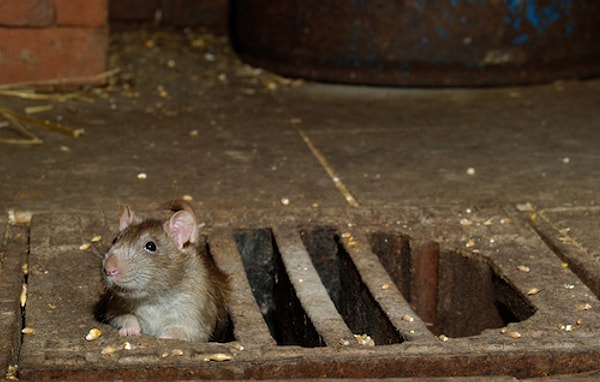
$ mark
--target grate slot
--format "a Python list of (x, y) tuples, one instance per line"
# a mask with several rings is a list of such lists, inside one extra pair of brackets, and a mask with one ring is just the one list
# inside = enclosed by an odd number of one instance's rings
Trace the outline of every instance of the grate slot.
[(371, 336), (377, 345), (401, 343), (403, 339), (375, 300), (362, 280), (360, 275), (349, 255), (343, 246), (335, 229), (324, 228), (312, 230), (301, 230), (301, 236), (320, 278), (337, 309), (352, 332), (356, 334), (367, 334)]
[(476, 335), (489, 328), (501, 328), (512, 322), (520, 322), (530, 317), (536, 311), (529, 302), (512, 286), (493, 269), (485, 257), (459, 251), (440, 249), (438, 243), (411, 241), (403, 234), (374, 233), (370, 239), (372, 248), (404, 296), (434, 334), (443, 334), (449, 337), (464, 337)]
[(313, 347), (324, 346), (324, 343), (303, 309), (283, 265), (280, 252), (275, 243), (272, 231), (268, 229), (238, 230), (234, 235), (246, 275), (254, 296), (270, 332), (278, 345), (298, 345), (304, 347)]
[(352, 333), (330, 298), (315, 268), (299, 234), (295, 229), (289, 229), (278, 228), (273, 230), (281, 252), (282, 259), (299, 298), (326, 344), (331, 345), (339, 345), (342, 339), (352, 339)]
[(215, 231), (213, 235), (208, 237), (208, 243), (211, 249), (211, 253), (217, 264), (226, 274), (230, 275), (230, 280), (232, 291), (232, 297), (229, 306), (230, 313), (234, 326), (234, 336), (238, 341), (249, 344), (275, 345), (275, 341), (269, 333), (269, 330), (257, 305), (246, 277), (241, 277), (244, 273), (244, 268), (240, 257), (237, 250), (237, 244), (234, 238), (233, 231), (229, 230)]

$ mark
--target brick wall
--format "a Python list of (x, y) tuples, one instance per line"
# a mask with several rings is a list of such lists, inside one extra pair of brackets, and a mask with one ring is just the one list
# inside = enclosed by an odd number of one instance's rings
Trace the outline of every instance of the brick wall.
[(0, 84), (49, 80), (54, 79), (93, 76), (106, 70), (106, 61), (108, 41), (108, 0), (0, 0)]

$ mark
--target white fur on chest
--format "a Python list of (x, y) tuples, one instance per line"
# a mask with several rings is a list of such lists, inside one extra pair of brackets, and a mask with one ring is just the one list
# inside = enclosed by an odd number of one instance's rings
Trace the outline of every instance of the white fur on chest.
[(188, 334), (188, 340), (207, 340), (211, 330), (210, 325), (201, 322), (199, 309), (206, 301), (199, 301), (198, 297), (188, 293), (178, 293), (178, 294), (167, 296), (140, 304), (136, 309), (134, 313), (139, 319), (142, 332), (158, 337), (162, 337), (170, 330), (175, 328)]

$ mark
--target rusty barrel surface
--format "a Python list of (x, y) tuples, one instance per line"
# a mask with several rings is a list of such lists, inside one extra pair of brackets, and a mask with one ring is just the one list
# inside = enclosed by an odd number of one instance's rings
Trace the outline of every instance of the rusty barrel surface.
[(600, 2), (595, 0), (448, 0), (437, 1), (417, 0), (390, 1), (386, 0), (288, 0), (231, 0), (231, 37), (238, 53), (246, 62), (288, 76), (335, 82), (377, 85), (438, 86), (467, 86), (529, 84), (563, 79), (584, 78), (600, 75)]

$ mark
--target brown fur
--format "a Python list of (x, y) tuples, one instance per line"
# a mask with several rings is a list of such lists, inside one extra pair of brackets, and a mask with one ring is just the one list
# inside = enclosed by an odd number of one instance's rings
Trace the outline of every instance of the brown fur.
[(228, 321), (228, 314), (226, 306), (230, 291), (228, 276), (221, 272), (215, 264), (198, 232), (196, 217), (192, 207), (184, 201), (173, 201), (166, 204), (172, 213), (169, 218), (162, 220), (140, 220), (130, 208), (124, 208), (119, 220), (121, 231), (105, 256), (103, 263), (106, 292), (96, 306), (96, 318), (117, 327), (120, 335), (126, 336), (146, 333), (159, 338), (171, 338), (203, 342), (222, 336)]

